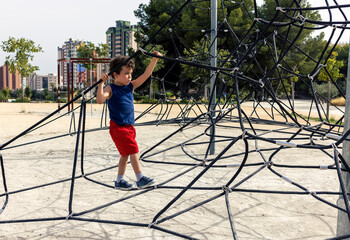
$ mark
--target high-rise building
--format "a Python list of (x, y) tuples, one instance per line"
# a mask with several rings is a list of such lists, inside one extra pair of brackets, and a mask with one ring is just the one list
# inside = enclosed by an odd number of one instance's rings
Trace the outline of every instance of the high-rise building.
[(109, 57), (113, 58), (113, 57), (121, 55), (128, 55), (127, 49), (130, 47), (134, 49), (135, 51), (137, 50), (137, 46), (134, 35), (137, 30), (137, 26), (135, 25), (130, 25), (129, 21), (116, 20), (116, 26), (114, 27), (110, 27), (106, 32), (106, 41), (109, 47)]
[(47, 75), (48, 79), (48, 90), (51, 91), (56, 87), (57, 89), (58, 85), (57, 76), (51, 73)]
[(54, 87), (58, 88), (58, 83), (57, 76), (51, 73), (50, 73), (46, 75), (41, 75), (34, 73), (32, 74), (30, 74), (30, 76), (26, 78), (26, 84), (28, 87), (29, 85), (31, 89), (36, 90), (43, 91), (41, 90), (47, 89), (50, 91), (52, 91)]
[[(77, 50), (79, 45), (87, 42), (80, 40), (74, 40), (70, 38), (70, 39), (63, 44), (62, 47), (58, 47), (58, 59), (64, 59), (69, 62), (70, 57), (71, 58), (76, 58), (78, 57)], [(67, 67), (67, 62), (59, 62), (60, 66), (60, 74), (63, 78), (63, 82), (60, 82), (61, 86), (67, 86), (67, 75), (68, 69), (70, 74), (73, 74), (73, 79), (74, 87), (76, 87), (76, 83), (78, 82), (77, 76), (78, 78), (77, 69), (77, 64), (69, 64)]]
[(0, 67), (0, 90), (6, 87), (8, 87), (10, 90), (19, 89), (22, 87), (21, 80), (21, 76), (17, 70), (15, 73), (11, 73), (9, 67), (10, 66), (5, 65)]
[[(87, 41), (69, 39), (69, 41), (67, 41), (61, 46), (63, 47), (58, 47), (58, 59), (64, 61), (59, 61), (60, 70), (59, 75), (60, 73), (60, 87), (67, 87), (67, 80), (68, 78), (67, 73), (69, 69), (69, 76), (72, 77), (73, 75), (73, 84), (74, 88), (81, 88), (85, 86), (83, 85), (89, 86), (97, 81), (97, 77), (101, 75), (101, 70), (105, 72), (107, 67), (103, 66), (99, 66), (102, 64), (97, 64), (97, 69), (96, 67), (91, 70), (83, 66), (83, 64), (77, 59), (70, 63), (70, 59), (74, 58), (78, 58), (78, 52), (79, 46), (87, 43)], [(95, 54), (94, 58), (98, 58), (98, 54)]]

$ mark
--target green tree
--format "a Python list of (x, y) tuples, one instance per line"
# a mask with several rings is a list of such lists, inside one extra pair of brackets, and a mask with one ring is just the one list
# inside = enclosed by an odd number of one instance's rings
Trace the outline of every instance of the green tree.
[[(197, 1), (194, 6), (184, 8), (179, 17), (174, 21), (162, 32), (156, 37), (155, 41), (168, 51), (167, 56), (177, 58), (186, 56), (193, 57), (196, 61), (209, 56), (198, 55), (198, 45), (202, 46), (204, 39), (208, 37), (210, 33), (210, 1)], [(221, 6), (222, 1), (218, 1), (218, 59), (226, 59), (227, 55), (226, 53), (231, 51), (247, 32), (254, 22), (254, 0), (243, 0), (238, 5), (237, 1), (224, 1), (225, 6)], [(136, 17), (140, 19), (139, 27), (140, 31), (137, 35), (137, 42), (141, 45), (161, 27), (166, 21), (170, 19), (183, 3), (183, 0), (171, 0), (167, 1), (159, 0), (150, 0), (149, 5), (141, 4), (138, 9), (134, 12)], [(313, 24), (305, 23), (303, 31), (298, 36), (300, 27), (290, 26), (280, 27), (282, 26), (270, 27), (264, 36), (258, 36), (261, 38), (266, 38), (269, 42), (275, 30), (279, 33), (276, 37), (276, 50), (279, 55), (290, 46), (290, 42), (297, 36), (296, 46), (302, 46), (303, 50), (307, 49), (306, 42), (312, 39), (311, 34), (312, 30), (307, 27), (313, 27)], [(251, 52), (247, 58), (241, 64), (240, 69), (247, 76), (256, 79), (258, 74), (263, 75), (270, 71), (269, 67), (274, 66), (276, 59), (271, 56), (271, 47), (261, 41)], [(191, 82), (194, 77), (189, 75), (198, 75), (198, 71), (192, 74), (185, 65), (176, 65), (167, 77), (167, 81), (177, 83), (180, 79), (187, 87), (191, 86)], [(276, 0), (266, 0), (262, 6), (258, 8), (258, 17), (269, 21), (276, 13)], [(281, 7), (307, 7), (311, 5), (306, 1), (280, 0), (279, 2)], [(298, 15), (293, 11), (284, 13), (279, 12), (276, 21), (290, 23), (290, 17), (297, 19)], [(316, 11), (306, 11), (302, 13), (304, 17), (311, 20), (320, 20), (320, 14)], [(246, 49), (242, 44), (242, 49), (238, 49), (228, 60), (233, 62), (236, 59), (241, 57)], [(251, 35), (247, 37), (244, 43), (248, 45), (255, 41), (257, 34), (254, 30)], [(298, 69), (302, 75), (306, 64), (310, 69), (313, 63), (310, 59), (306, 59), (305, 64)], [(257, 23), (258, 29), (264, 29), (267, 25), (263, 23)], [(173, 63), (167, 61), (164, 68), (169, 69)], [(224, 33), (229, 27), (234, 31), (234, 35), (230, 33)], [(270, 77), (279, 77), (276, 70)], [(296, 51), (297, 54), (305, 58), (302, 53)], [(278, 83), (272, 83), (273, 87), (277, 87)], [(320, 51), (313, 53), (311, 49), (312, 54), (320, 54)], [(178, 86), (172, 85), (168, 85), (178, 89)], [(284, 36), (288, 36), (288, 41), (285, 40)], [(285, 81), (290, 86), (289, 79)], [(249, 87), (247, 83), (247, 86), (242, 85), (241, 87)], [(260, 63), (254, 65), (254, 61)]]
[[(344, 75), (344, 80), (347, 79), (347, 75), (348, 75), (347, 71), (348, 61), (349, 47), (349, 43), (345, 44), (339, 44), (335, 47), (334, 52), (335, 50), (338, 54), (337, 59), (339, 61), (343, 61), (344, 65), (340, 68), (340, 73)], [(329, 48), (333, 47), (332, 44)]]
[(54, 91), (55, 85), (55, 83), (51, 82), (50, 85), (52, 89), (52, 91)]
[[(135, 68), (133, 72), (133, 79), (135, 79), (144, 72), (146, 68), (149, 64), (151, 60), (151, 57), (142, 55), (139, 55), (134, 59), (135, 63)], [(153, 81), (153, 75), (160, 69), (164, 68), (164, 61), (163, 59), (159, 59), (155, 67), (151, 77), (150, 86), (149, 84), (150, 90), (149, 89), (151, 99), (155, 92), (158, 92), (159, 88), (158, 87), (158, 83)], [(164, 55), (168, 54), (167, 53), (163, 48), (161, 45), (156, 45), (152, 47), (152, 51), (149, 46), (144, 50), (152, 52), (153, 51), (157, 51), (163, 54)], [(141, 92), (146, 89), (148, 84), (144, 84), (136, 90), (139, 92)], [(135, 53), (134, 49), (130, 48), (128, 48), (128, 53), (129, 55), (133, 55)]]
[(32, 96), (31, 90), (29, 86), (26, 86), (24, 93), (25, 93), (25, 97), (28, 98), (26, 99), (30, 101), (31, 94)]
[[(88, 42), (86, 43), (82, 43), (78, 46), (77, 51), (79, 59), (80, 58), (89, 58), (104, 57), (108, 56), (108, 46), (109, 45), (100, 43), (97, 45), (93, 44), (95, 43)], [(84, 67), (88, 69), (90, 69), (90, 64), (83, 64)], [(95, 64), (92, 64), (92, 69), (96, 68)]]
[(10, 53), (15, 55), (10, 55), (6, 56), (5, 65), (9, 65), (11, 73), (15, 73), (17, 69), (22, 77), (28, 77), (30, 73), (39, 70), (39, 66), (33, 66), (29, 61), (33, 61), (34, 56), (33, 53), (43, 52), (40, 45), (36, 46), (34, 41), (24, 38), (16, 39), (10, 36), (8, 41), (3, 41), (1, 47), (4, 52)]
[(6, 99), (2, 91), (0, 91), (0, 102), (6, 101)]
[[(91, 59), (100, 57), (104, 57), (108, 56), (108, 46), (109, 45), (100, 43), (97, 45), (93, 44), (95, 43), (88, 42), (86, 43), (82, 43), (78, 46), (77, 51), (79, 59), (80, 58), (86, 58)], [(85, 63), (81, 64), (87, 69), (88, 69), (91, 71), (96, 68), (96, 63)], [(89, 78), (89, 76), (86, 77)]]
[[(167, 56), (175, 58), (187, 56), (189, 61), (193, 57), (194, 61), (201, 61), (208, 57), (208, 52), (204, 52), (198, 49), (198, 45), (203, 45), (204, 42), (209, 40), (211, 22), (210, 15), (210, 1), (199, 1), (195, 3), (195, 7), (185, 7), (177, 19), (178, 20), (172, 22), (167, 28), (156, 37), (157, 44), (162, 45), (167, 51)], [(251, 14), (253, 10), (253, 0), (246, 0), (240, 4), (226, 1), (223, 14), (222, 7), (222, 1), (218, 1), (218, 32), (220, 36), (218, 43), (219, 55), (222, 51), (232, 50), (232, 47), (239, 42), (228, 33), (222, 34), (224, 30), (228, 28), (227, 24), (235, 31), (238, 38), (242, 38), (246, 31), (251, 25), (253, 21)], [(168, 20), (172, 17), (184, 2), (181, 0), (172, 0), (168, 1), (156, 0), (151, 0), (148, 5), (141, 4), (138, 9), (134, 13), (141, 21), (139, 25), (140, 32), (137, 36), (137, 40), (140, 46), (151, 36)], [(166, 81), (173, 83), (168, 85), (169, 88), (178, 89), (180, 87), (183, 95), (187, 93), (193, 79), (191, 73), (185, 65), (177, 65), (173, 67), (171, 62), (165, 62), (165, 69), (173, 68), (172, 72), (166, 76)], [(199, 55), (190, 50), (194, 50), (201, 53)], [(224, 21), (224, 13), (227, 20), (228, 21)], [(226, 59), (223, 54), (221, 59)], [(207, 77), (201, 79), (209, 79)], [(208, 51), (208, 46), (205, 51)]]
[[(16, 73), (16, 69), (22, 77), (27, 77), (35, 71), (39, 70), (39, 66), (34, 66), (29, 62), (33, 61), (34, 56), (33, 53), (43, 52), (41, 45), (35, 45), (34, 41), (27, 39), (23, 38), (17, 39), (13, 37), (9, 37), (9, 41), (3, 41), (1, 47), (4, 52), (10, 53), (10, 55), (6, 56), (5, 61), (5, 65), (8, 65), (11, 73)], [(23, 92), (24, 90), (22, 86), (22, 99), (24, 96)]]
[(10, 91), (8, 87), (6, 87), (2, 89), (3, 97), (4, 95), (5, 100), (9, 100), (8, 99), (10, 95)]
[[(260, 65), (267, 67), (265, 72), (269, 72), (271, 66), (274, 66), (276, 61), (289, 49), (287, 53), (280, 63), (284, 67), (293, 72), (299, 71), (301, 75), (306, 75), (311, 72), (315, 68), (316, 64), (313, 60), (318, 58), (322, 52), (320, 49), (325, 46), (323, 42), (324, 33), (314, 37), (310, 36), (313, 30), (311, 28), (315, 25), (306, 22), (302, 24), (302, 30), (299, 16), (301, 13), (294, 11), (283, 12), (279, 11), (277, 17), (273, 20), (282, 24), (280, 26), (270, 27), (266, 32), (264, 36), (273, 46), (274, 53), (271, 55), (271, 47), (264, 45), (259, 49), (256, 58)], [(276, 12), (277, 3), (279, 3), (279, 7), (310, 7), (310, 3), (306, 1), (280, 0), (281, 1), (267, 0), (258, 8), (259, 17), (269, 22), (275, 16)], [(284, 93), (287, 94), (294, 88), (296, 92), (299, 89), (308, 94), (309, 86), (302, 81), (295, 82), (287, 80), (275, 81), (272, 84), (278, 94)], [(318, 11), (303, 11), (302, 16), (307, 19), (317, 21), (322, 19)], [(278, 80), (280, 76), (280, 71), (275, 71), (268, 77), (276, 77)], [(258, 23), (259, 29), (264, 29), (266, 24), (262, 23)], [(291, 18), (298, 20), (292, 25), (290, 24)], [(259, 71), (258, 66), (254, 66), (253, 71)], [(283, 72), (283, 77), (291, 74)], [(294, 42), (293, 47), (290, 43)], [(284, 27), (282, 23), (286, 23)]]
[(320, 81), (324, 81), (328, 82), (328, 86), (327, 109), (326, 113), (327, 115), (327, 119), (329, 116), (329, 104), (331, 100), (331, 79), (335, 82), (340, 78), (344, 76), (340, 73), (340, 68), (344, 65), (343, 61), (338, 61), (337, 59), (338, 53), (334, 51), (331, 55), (327, 60), (326, 65), (326, 70), (322, 68), (318, 76), (318, 80)]
[(46, 87), (43, 92), (44, 97), (46, 100), (49, 94), (48, 90)]
[[(267, 21), (272, 20), (276, 13), (277, 1), (273, 0), (265, 0), (261, 7), (259, 9), (260, 17)], [(300, 29), (299, 27), (293, 27), (289, 24), (284, 27), (278, 27), (278, 33), (283, 36), (288, 36), (288, 38), (291, 42), (299, 33)], [(281, 0), (280, 0), (278, 2), (280, 7), (293, 7), (297, 8), (300, 7), (305, 8), (312, 7), (308, 1)], [(293, 11), (289, 11), (285, 13), (278, 12), (278, 16), (276, 17), (274, 21), (281, 22), (289, 23), (291, 18), (298, 19), (299, 12)], [(294, 44), (298, 45), (305, 41), (306, 38), (311, 34), (313, 30), (307, 28), (315, 25), (310, 23), (304, 22), (304, 28)], [(303, 11), (302, 16), (310, 20), (321, 20), (321, 17), (318, 11)], [(266, 36), (270, 35), (277, 28), (269, 28)], [(284, 41), (277, 41), (276, 45), (279, 45), (279, 49), (281, 49), (281, 45), (286, 44)]]

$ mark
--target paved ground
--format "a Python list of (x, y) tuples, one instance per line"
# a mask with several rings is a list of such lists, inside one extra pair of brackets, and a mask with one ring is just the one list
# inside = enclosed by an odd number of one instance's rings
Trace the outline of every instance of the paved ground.
[[(14, 142), (9, 149), (2, 151), (8, 190), (11, 194), (4, 212), (0, 214), (0, 221), (8, 221), (42, 219), (38, 221), (0, 224), (0, 239), (180, 239), (182, 238), (158, 229), (146, 227), (159, 215), (157, 227), (193, 238), (202, 239), (233, 239), (228, 210), (230, 210), (238, 239), (324, 239), (336, 236), (337, 210), (329, 204), (336, 204), (338, 195), (320, 194), (314, 197), (298, 186), (301, 186), (311, 192), (338, 192), (339, 186), (336, 172), (332, 170), (320, 170), (319, 166), (334, 165), (332, 149), (321, 151), (310, 149), (289, 148), (274, 154), (277, 145), (263, 141), (248, 141), (249, 152), (246, 165), (229, 186), (239, 190), (228, 194), (228, 209), (222, 186), (235, 176), (243, 160), (246, 144), (241, 140), (237, 141), (212, 168), (201, 175), (205, 168), (200, 165), (196, 167), (190, 165), (200, 163), (206, 154), (207, 144), (191, 144), (209, 141), (208, 137), (204, 135), (186, 143), (190, 139), (206, 132), (207, 125), (192, 125), (160, 144), (156, 144), (179, 129), (179, 124), (151, 126), (137, 126), (137, 138), (141, 155), (154, 146), (142, 163), (144, 173), (157, 179), (158, 188), (143, 191), (137, 190), (129, 192), (117, 191), (111, 187), (116, 174), (115, 166), (119, 156), (106, 130), (90, 132), (86, 134), (84, 160), (82, 165), (79, 159), (75, 176), (81, 176), (83, 166), (84, 173), (93, 173), (88, 177), (103, 184), (99, 184), (80, 177), (75, 182), (71, 207), (76, 219), (64, 220), (68, 215), (75, 144), (77, 136), (68, 134), (72, 121), (72, 115), (67, 115), (52, 122)], [(0, 143), (4, 143), (52, 112), (57, 106), (50, 104), (10, 104), (0, 103)], [(242, 134), (237, 123), (226, 123), (216, 129), (219, 140), (224, 140), (216, 145), (216, 154), (206, 160), (213, 159), (226, 148), (233, 138)], [(257, 134), (272, 139), (282, 139), (288, 137), (299, 129), (287, 126), (256, 124)], [(100, 115), (103, 105), (93, 105), (87, 109), (87, 129), (100, 128)], [(192, 186), (202, 190), (188, 190), (165, 211), (161, 212), (196, 176), (199, 180)], [(260, 164), (269, 159), (276, 165), (271, 170)], [(0, 183), (0, 207), (5, 201), (3, 185)], [(307, 109), (307, 101), (295, 102), (298, 109)], [(58, 181), (62, 182), (29, 190), (22, 190), (31, 187)], [(141, 121), (156, 120), (157, 114), (148, 114)], [(138, 115), (149, 106), (137, 104), (136, 109)], [(126, 176), (130, 181), (134, 180), (132, 169), (128, 167)], [(315, 167), (316, 168), (278, 167), (277, 164), (284, 165)], [(274, 194), (273, 191), (298, 192), (300, 194)], [(333, 140), (314, 140), (322, 144), (332, 144)], [(302, 144), (309, 142), (307, 138), (301, 138), (295, 142)], [(66, 134), (66, 136), (46, 141), (41, 140)], [(259, 109), (259, 115), (263, 117), (264, 111)], [(52, 217), (62, 220), (50, 221)], [(152, 112), (161, 112), (160, 107)], [(247, 111), (253, 106), (245, 106)], [(138, 227), (127, 223), (139, 224)], [(75, 115), (75, 123), (79, 116)], [(25, 143), (39, 141), (32, 144)]]

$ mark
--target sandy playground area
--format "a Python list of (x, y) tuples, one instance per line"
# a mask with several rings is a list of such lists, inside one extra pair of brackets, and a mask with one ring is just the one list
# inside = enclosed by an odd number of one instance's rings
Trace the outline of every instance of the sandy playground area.
[[(216, 163), (227, 167), (213, 167), (203, 174), (193, 186), (195, 188), (187, 191), (165, 211), (159, 217), (158, 229), (147, 227), (155, 216), (197, 176), (203, 171), (204, 167), (191, 165), (204, 156), (207, 144), (179, 144), (204, 132), (208, 125), (194, 125), (183, 130), (151, 151), (155, 153), (161, 151), (141, 163), (144, 174), (154, 178), (162, 187), (144, 190), (119, 191), (112, 188), (116, 175), (116, 166), (119, 156), (107, 130), (96, 130), (86, 133), (85, 139), (83, 168), (80, 162), (80, 151), (75, 176), (73, 196), (71, 207), (73, 214), (77, 214), (76, 219), (64, 219), (69, 215), (71, 182), (77, 135), (68, 133), (73, 132), (79, 116), (78, 111), (73, 118), (72, 114), (63, 116), (33, 131), (11, 143), (1, 151), (9, 196), (7, 206), (0, 215), (0, 221), (10, 221), (0, 224), (0, 239), (180, 239), (184, 239), (180, 236), (201, 239), (233, 239), (225, 198), (225, 194), (215, 199), (215, 196), (225, 191), (219, 189), (234, 176), (244, 156), (240, 154), (246, 150), (243, 140), (238, 141), (224, 155), (233, 155)], [(312, 240), (336, 237), (337, 210), (313, 197), (309, 194), (274, 194), (273, 191), (304, 192), (299, 188), (260, 165), (264, 158), (269, 159), (276, 145), (261, 141), (248, 141), (250, 152), (246, 161), (249, 166), (244, 168), (230, 186), (237, 184), (238, 191), (228, 193), (229, 207), (238, 239), (307, 239)], [(0, 144), (4, 144), (58, 108), (57, 104), (41, 103), (0, 103)], [(313, 168), (282, 168), (273, 168), (280, 174), (312, 191), (337, 192), (339, 187), (336, 171)], [(333, 164), (333, 160), (325, 152), (313, 150), (291, 148), (279, 152), (272, 158), (275, 164), (316, 166)], [(138, 142), (141, 154), (178, 129), (179, 124), (136, 125)], [(87, 105), (86, 129), (101, 129), (101, 114), (103, 105)], [(217, 134), (225, 136), (240, 136), (240, 129), (222, 126), (217, 128)], [(155, 109), (152, 113), (145, 115), (140, 122), (155, 120), (159, 109)], [(0, 207), (4, 204), (5, 198), (3, 180), (0, 175)], [(328, 194), (318, 196), (334, 204), (339, 196)], [(218, 154), (228, 145), (229, 141), (223, 141), (216, 144), (215, 150)], [(291, 135), (282, 132), (270, 132), (268, 137), (286, 137)], [(136, 116), (144, 111), (149, 105), (135, 105)], [(126, 176), (129, 181), (135, 180), (131, 166), (128, 166)], [(261, 124), (260, 129), (279, 129), (283, 127)], [(194, 140), (195, 142), (208, 141), (208, 137), (204, 135)], [(82, 167), (84, 172), (92, 181), (82, 178)], [(175, 231), (179, 236), (161, 230)], [(184, 165), (165, 164), (169, 163), (184, 163)], [(136, 222), (139, 226), (127, 225)], [(59, 114), (63, 115), (68, 110), (64, 110)], [(258, 148), (265, 151), (253, 151)], [(210, 198), (214, 200), (203, 203)], [(327, 153), (332, 154), (332, 148)]]

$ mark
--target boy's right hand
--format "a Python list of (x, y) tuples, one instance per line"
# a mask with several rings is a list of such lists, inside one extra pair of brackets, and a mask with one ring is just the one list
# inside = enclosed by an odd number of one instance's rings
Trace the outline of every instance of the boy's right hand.
[(109, 77), (107, 73), (104, 74), (99, 78), (103, 80), (102, 81), (101, 83), (103, 83), (109, 79)]

